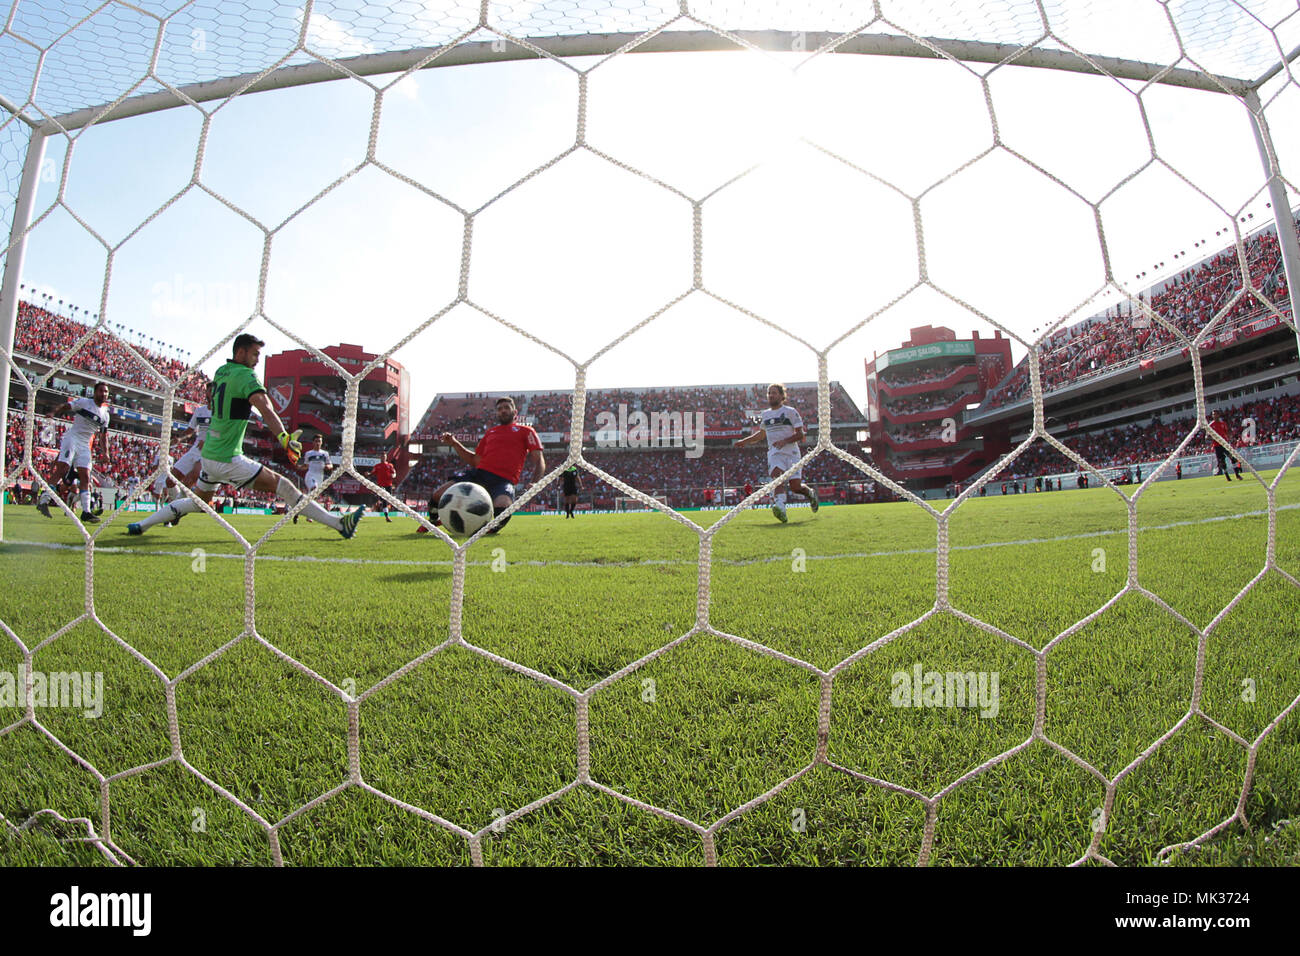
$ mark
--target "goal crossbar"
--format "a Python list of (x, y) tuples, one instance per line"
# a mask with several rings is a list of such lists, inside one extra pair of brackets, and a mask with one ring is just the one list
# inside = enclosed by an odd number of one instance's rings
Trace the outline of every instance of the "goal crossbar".
[(710, 30), (682, 31), (665, 30), (637, 42), (645, 34), (626, 32), (530, 37), (505, 42), (481, 41), (372, 54), (281, 67), (266, 73), (250, 73), (129, 97), (116, 104), (108, 103), (78, 109), (50, 119), (35, 119), (6, 101), (0, 106), (35, 128), (49, 134), (184, 106), (186, 98), (198, 104), (223, 99), (235, 94), (283, 89), (346, 78), (349, 73), (362, 77), (406, 72), (419, 65), (421, 69), (537, 59), (535, 48), (559, 59), (611, 55), (621, 50), (629, 53), (716, 52), (738, 50), (737, 42), (761, 50), (778, 52), (801, 48), (816, 50), (833, 44), (837, 54), (937, 58), (936, 49), (958, 61), (1014, 65), (1092, 74), (1099, 68), (1116, 78), (1243, 96), (1277, 74), (1300, 53), (1299, 46), (1256, 81), (1102, 55), (1086, 54), (1086, 58), (1066, 50), (967, 40), (925, 38), (922, 43), (908, 36), (872, 33), (849, 36), (834, 32), (760, 31), (733, 30), (726, 35)]

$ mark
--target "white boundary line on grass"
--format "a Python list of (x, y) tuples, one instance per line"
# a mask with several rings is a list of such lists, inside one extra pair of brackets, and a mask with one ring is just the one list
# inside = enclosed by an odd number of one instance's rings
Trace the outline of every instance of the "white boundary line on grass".
[[(422, 567), (452, 567), (453, 561), (386, 560), (336, 557), (319, 557), (310, 555), (284, 556), (257, 554), (254, 560), (269, 562)], [(512, 566), (542, 567), (615, 568), (666, 566), (698, 566), (698, 559), (648, 559), (634, 562), (558, 561), (531, 560), (508, 562)], [(1025, 539), (969, 545), (949, 545), (949, 551), (976, 551), (994, 548), (1043, 544), (1102, 537), (1128, 536), (1128, 529), (1121, 530), (1085, 532), (1048, 538)], [(1240, 519), (1267, 516), (1267, 510), (1223, 515), (1140, 528), (1138, 532), (1160, 531)], [(846, 553), (826, 555), (806, 554), (806, 560), (833, 560), (859, 558), (877, 558), (936, 553), (935, 547), (887, 551)], [(194, 551), (145, 550), (123, 547), (102, 546), (95, 548), (95, 554), (163, 556), (194, 558)], [(782, 555), (752, 559), (730, 559), (713, 557), (713, 564), (738, 567), (790, 561), (790, 556)], [(83, 551), (85, 546), (48, 542), (13, 540), (10, 544), (60, 550)], [(206, 552), (205, 557), (244, 561), (246, 555), (221, 552)], [(1300, 502), (1276, 506), (1278, 512), (1300, 509)], [(489, 567), (494, 561), (466, 561), (468, 567)]]

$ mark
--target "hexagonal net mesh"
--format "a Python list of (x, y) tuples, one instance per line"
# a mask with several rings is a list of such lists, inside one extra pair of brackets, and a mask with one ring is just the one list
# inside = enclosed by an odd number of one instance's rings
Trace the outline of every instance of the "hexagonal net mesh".
[[(718, 832), (820, 766), (920, 802), (926, 815), (919, 863), (929, 862), (941, 802), (948, 794), (1037, 742), (1054, 748), (1102, 785), (1109, 816), (1121, 782), (1185, 725), (1199, 717), (1248, 754), (1247, 769), (1233, 814), (1189, 842), (1200, 845), (1244, 816), (1259, 747), (1300, 702), (1294, 699), (1252, 740), (1210, 719), (1199, 707), (1209, 633), (1268, 572), (1300, 585), (1276, 564), (1277, 486), (1297, 455), (1293, 451), (1267, 491), (1268, 535), (1266, 565), (1207, 628), (1200, 628), (1138, 582), (1138, 497), (1172, 463), (1172, 457), (1129, 498), (1086, 460), (1051, 436), (1044, 425), (1046, 334), (1029, 347), (1027, 387), (1035, 429), (999, 466), (1015, 460), (1035, 439), (1049, 444), (1118, 494), (1128, 513), (1128, 578), (1121, 592), (1039, 649), (949, 604), (949, 519), (957, 508), (993, 477), (997, 465), (941, 511), (832, 442), (828, 354), (847, 334), (821, 348), (763, 316), (735, 308), (807, 348), (818, 358), (818, 440), (800, 462), (831, 454), (925, 510), (937, 524), (935, 605), (922, 616), (826, 669), (718, 629), (709, 622), (714, 536), (740, 513), (740, 505), (703, 529), (655, 498), (586, 461), (581, 447), (589, 365), (671, 307), (666, 305), (583, 363), (473, 300), (469, 293), (475, 220), (480, 212), (574, 151), (586, 151), (690, 203), (694, 218), (694, 291), (708, 292), (702, 213), (707, 200), (587, 143), (587, 97), (607, 59), (652, 51), (743, 49), (798, 54), (790, 68), (843, 53), (892, 54), (942, 61), (969, 73), (995, 116), (994, 72), (1029, 65), (1093, 74), (1097, 82), (1128, 81), (1130, 92), (1166, 82), (1236, 97), (1258, 122), (1291, 82), (1289, 52), (1300, 36), (1300, 11), (1286, 0), (947, 0), (850, 2), (773, 0), (598, 0), (331, 2), (25, 2), (11, 4), (0, 36), (0, 201), (6, 232), (15, 227), (4, 252), (6, 265), (43, 217), (21, 210), (24, 161), (48, 137), (67, 141), (69, 155), (83, 129), (125, 116), (188, 105), (205, 115), (191, 183), (254, 224), (265, 240), (254, 317), (228, 330), (191, 368), (208, 362), (256, 317), (309, 350), (347, 382), (342, 468), (331, 481), (347, 474), (436, 532), (453, 550), (450, 637), (358, 694), (346, 691), (259, 635), (253, 590), (260, 547), (304, 505), (296, 505), (260, 539), (250, 542), (210, 507), (203, 507), (244, 549), (244, 630), (238, 637), (180, 673), (169, 674), (103, 623), (96, 611), (92, 571), (99, 539), (115, 522), (83, 531), (86, 609), (79, 618), (34, 645), (0, 622), (20, 652), (29, 678), (23, 717), (0, 730), (1, 737), (26, 726), (38, 732), (95, 778), (102, 799), (100, 819), (78, 818), (90, 841), (113, 863), (132, 862), (110, 835), (111, 794), (116, 783), (168, 764), (178, 765), (261, 827), (279, 864), (281, 828), (348, 789), (358, 788), (460, 836), (481, 864), (483, 838), (578, 788), (590, 788), (698, 834), (711, 865)], [(571, 362), (575, 372), (568, 456), (511, 507), (521, 509), (574, 462), (630, 498), (664, 513), (698, 538), (698, 591), (694, 628), (582, 690), (467, 642), (461, 624), (468, 549), (483, 533), (456, 543), (359, 472), (354, 462), (360, 381), (459, 303), (474, 307), (502, 326)], [(346, 77), (364, 84), (375, 98), (365, 159), (292, 214), (298, 214), (371, 165), (446, 205), (465, 220), (458, 297), (358, 372), (345, 367), (261, 312), (276, 226), (262, 223), (201, 181), (207, 123), (221, 105), (246, 93)], [(699, 634), (709, 634), (813, 675), (819, 684), (816, 749), (802, 769), (714, 821), (700, 822), (609, 788), (591, 775), (589, 707), (592, 697)], [(576, 709), (577, 776), (566, 785), (473, 831), (371, 786), (361, 773), (360, 711), (366, 700), (453, 644), (570, 697)], [(1032, 735), (930, 794), (834, 764), (828, 756), (834, 682), (845, 669), (937, 615), (950, 615), (1027, 651), (1037, 661), (1036, 706)], [(570, 147), (476, 208), (465, 208), (380, 161), (374, 147), (388, 89), (414, 71), (453, 64), (543, 57), (577, 77), (576, 134)], [(187, 761), (175, 701), (179, 683), (244, 641), (260, 645), (341, 700), (349, 717), (345, 781), (278, 820), (269, 819)], [(1047, 655), (1055, 644), (1090, 624), (1130, 593), (1146, 596), (1199, 636), (1192, 706), (1179, 722), (1120, 772), (1109, 776), (1047, 735)], [(171, 753), (165, 760), (106, 775), (44, 726), (32, 700), (33, 654), (86, 621), (98, 627), (151, 672), (164, 688)], [(1266, 296), (1249, 267), (1238, 293), (1194, 339), (1116, 281), (1107, 262), (1106, 282), (1189, 351), (1196, 378), (1198, 427), (1209, 434), (1197, 346), (1239, 299), (1253, 297), (1275, 318), (1291, 326), (1290, 310)], [(173, 406), (187, 378), (160, 374), (134, 344), (120, 342), (153, 376), (152, 389), (164, 400), (160, 473), (167, 468)], [(35, 383), (23, 377), (6, 339), (5, 361), (30, 394), (48, 382), (95, 335), (118, 337), (103, 316)], [(27, 401), (21, 462), (5, 464), (7, 486), (35, 467), (36, 402)], [(6, 827), (23, 831), (61, 812), (52, 806)], [(1075, 195), (1093, 211), (1100, 248), (1108, 248), (1097, 201)], [(1096, 827), (1081, 861), (1099, 860), (1103, 828)], [(18, 296), (8, 270), (4, 298), (11, 326)], [(918, 285), (931, 285), (922, 242), (918, 247)], [(1270, 186), (1285, 186), (1275, 157), (1270, 155)], [(1068, 189), (1049, 169), (1020, 156), (1035, 171)], [(1016, 331), (973, 309), (981, 318), (1020, 342)], [(107, 302), (114, 247), (100, 239), (110, 254), (103, 287)], [(920, 233), (923, 218), (915, 195), (906, 192)], [(1239, 228), (1233, 236), (1241, 263), (1248, 254)], [(145, 226), (181, 198), (179, 193), (138, 226)], [(1004, 149), (994, 120), (992, 151)], [(775, 479), (748, 499), (752, 502), (778, 484)]]

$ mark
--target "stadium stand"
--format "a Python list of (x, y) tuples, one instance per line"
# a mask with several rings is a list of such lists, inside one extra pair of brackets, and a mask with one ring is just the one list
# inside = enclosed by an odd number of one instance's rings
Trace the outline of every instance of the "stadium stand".
[[(92, 327), (83, 323), (56, 315), (29, 302), (20, 302), (13, 349), (49, 361), (60, 360)], [(120, 340), (102, 331), (95, 331), (90, 339), (67, 361), (67, 365), (105, 379), (139, 388), (158, 391), (159, 383)], [(136, 351), (166, 379), (175, 383), (187, 372), (187, 366), (179, 360), (162, 356), (143, 347), (135, 346)], [(209, 380), (205, 374), (195, 373), (178, 390), (178, 397), (197, 402), (205, 401)]]
[(920, 414), (946, 408), (960, 399), (979, 394), (975, 389), (958, 390), (926, 394), (922, 396), (891, 398), (886, 399), (882, 403), (891, 416)]
[[(733, 450), (731, 442), (752, 430), (753, 413), (766, 406), (767, 382), (732, 385), (706, 385), (653, 388), (596, 389), (588, 391), (584, 429), (586, 460), (639, 490), (667, 496), (672, 507), (692, 507), (704, 504), (704, 490), (763, 483), (766, 461), (760, 449)], [(680, 447), (668, 449), (624, 449), (599, 447), (594, 438), (602, 413), (617, 415), (621, 405), (630, 413), (704, 414), (704, 426), (710, 433), (703, 457), (689, 458)], [(472, 446), (496, 420), (494, 404), (501, 392), (435, 396), (411, 440), (427, 442), (444, 431), (452, 431)], [(568, 453), (562, 437), (569, 430), (573, 393), (567, 389), (514, 394), (521, 421), (529, 422), (542, 435), (550, 468)], [(465, 466), (447, 451), (428, 450), (399, 485), (399, 493), (409, 500), (424, 500), (439, 485)], [(843, 430), (834, 436), (841, 447), (857, 449), (852, 440), (865, 417), (839, 382), (831, 383), (831, 414), (835, 427)], [(866, 476), (834, 456), (822, 455), (804, 470), (806, 479), (820, 483), (872, 484)], [(811, 383), (787, 384), (787, 400), (813, 425), (817, 415), (817, 387)], [(623, 492), (587, 474), (581, 499), (590, 507), (611, 508)], [(852, 492), (861, 501), (860, 487)]]
[[(155, 458), (160, 442), (156, 439), (110, 429), (107, 435), (107, 451), (102, 454), (97, 453), (94, 471), (98, 483), (111, 486), (124, 486), (131, 478), (144, 479), (153, 471)], [(37, 435), (34, 444), (34, 461), (48, 463), (51, 472), (62, 435), (69, 423), (59, 419), (36, 416)], [(6, 461), (21, 462), (25, 435), (24, 420), (19, 416), (9, 417), (6, 432)], [(185, 441), (177, 442), (177, 457), (184, 448)]]
[[(766, 457), (762, 449), (710, 448), (700, 459), (687, 458), (681, 449), (584, 449), (584, 458), (592, 465), (647, 494), (667, 495), (671, 507), (694, 507), (704, 504), (704, 489), (742, 486), (748, 481), (759, 487), (766, 479)], [(398, 489), (408, 499), (427, 499), (434, 489), (464, 467), (456, 456), (443, 453), (426, 455)], [(835, 456), (824, 454), (812, 460), (804, 469), (804, 479), (823, 488), (839, 483), (861, 484), (871, 480), (851, 465)], [(615, 499), (625, 493), (585, 471), (581, 477), (583, 488), (581, 498), (596, 508), (613, 508)], [(558, 449), (547, 458), (548, 469), (563, 459), (565, 451)], [(558, 490), (558, 482), (547, 493)], [(543, 502), (551, 500), (544, 494)]]
[(901, 369), (891, 367), (880, 372), (883, 383), (896, 389), (943, 380), (970, 360), (952, 362), (942, 362), (922, 368), (912, 368), (905, 366)]
[[(458, 434), (479, 431), (487, 423), (495, 420), (495, 403), (503, 394), (476, 393), (468, 396), (437, 396), (411, 436), (412, 440), (429, 440), (435, 438), (445, 430)], [(521, 395), (512, 395), (517, 407), (522, 413), (526, 398)]]
[[(1250, 292), (1233, 301), (1245, 286), (1235, 248), (1226, 249), (1142, 294), (1152, 311), (1193, 339), (1221, 310), (1229, 308), (1213, 332), (1213, 345), (1227, 345), (1270, 327), (1275, 311), (1289, 312), (1288, 290), (1281, 264), (1276, 233), (1266, 229), (1247, 238), (1244, 243), (1251, 280), (1268, 301), (1268, 305)], [(1130, 306), (1126, 304), (1052, 334), (1038, 349), (1045, 392), (1133, 363), (1149, 360), (1183, 347), (1173, 333), (1154, 321), (1146, 328), (1139, 312), (1137, 324)], [(1001, 407), (1026, 398), (1030, 383), (1027, 356), (991, 394), (984, 404), (984, 409)]]
[[(600, 412), (616, 412), (621, 404), (630, 410), (703, 412), (707, 429), (748, 428), (753, 411), (766, 407), (766, 390), (769, 382), (741, 385), (624, 389), (596, 389), (588, 391), (583, 431), (595, 430)], [(495, 419), (494, 405), (499, 393), (482, 393), (469, 396), (451, 395), (437, 396), (423, 417), (413, 438), (428, 440), (445, 431), (476, 432)], [(553, 433), (568, 431), (572, 409), (572, 391), (562, 390), (513, 395), (522, 420), (531, 420), (537, 431)], [(863, 420), (862, 414), (840, 383), (834, 381), (831, 385), (831, 417), (835, 423), (856, 423)], [(788, 385), (787, 400), (811, 421), (816, 420), (817, 400), (816, 385)]]
[[(1193, 428), (1195, 420), (1192, 416), (1143, 425), (1128, 425), (1102, 429), (1066, 439), (1063, 443), (1099, 469), (1128, 466), (1165, 458), (1172, 453)], [(1225, 419), (1232, 426), (1234, 443), (1238, 443), (1241, 422), (1252, 418), (1255, 423), (1255, 445), (1300, 439), (1300, 396), (1284, 396), (1228, 407), (1223, 410)], [(996, 473), (994, 482), (1078, 470), (1077, 464), (1046, 443), (1036, 442), (1008, 466)], [(1212, 451), (1211, 441), (1203, 430), (1194, 435), (1183, 454), (1202, 454)]]

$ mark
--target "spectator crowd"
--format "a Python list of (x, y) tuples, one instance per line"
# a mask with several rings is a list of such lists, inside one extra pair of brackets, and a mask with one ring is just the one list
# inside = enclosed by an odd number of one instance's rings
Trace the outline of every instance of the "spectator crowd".
[[(1052, 334), (1038, 349), (1044, 391), (1051, 391), (1090, 375), (1099, 374), (1125, 364), (1147, 360), (1183, 346), (1175, 334), (1140, 311), (1131, 311), (1128, 305), (1120, 305), (1104, 316), (1092, 318)], [(1246, 288), (1235, 246), (1170, 279), (1149, 296), (1149, 309), (1192, 340), (1222, 311), (1224, 317), (1212, 330), (1217, 342), (1231, 343), (1242, 330), (1269, 317), (1271, 307)], [(1247, 267), (1253, 287), (1275, 308), (1285, 314), (1289, 309), (1288, 291), (1275, 232), (1265, 231), (1245, 239)], [(1021, 400), (1028, 394), (1031, 382), (1027, 357), (1017, 366), (1009, 379), (991, 392), (985, 407), (995, 408)]]
[[(60, 316), (27, 302), (20, 302), (13, 349), (51, 361), (60, 359), (92, 328), (86, 324)], [(67, 365), (102, 378), (145, 389), (158, 390), (160, 385), (122, 341), (103, 330), (96, 330), (77, 352), (68, 359)], [(176, 383), (188, 370), (187, 366), (177, 359), (163, 356), (137, 345), (134, 350), (166, 379)], [(209, 379), (200, 372), (188, 378), (178, 390), (178, 397), (195, 402), (206, 401)]]
[[(1162, 460), (1172, 453), (1193, 428), (1195, 418), (1185, 417), (1140, 425), (1134, 424), (1105, 429), (1067, 439), (1062, 443), (1100, 470)], [(1231, 442), (1237, 447), (1249, 444), (1263, 444), (1300, 439), (1300, 396), (1285, 396), (1237, 405), (1223, 410), (1223, 416), (1230, 429)], [(1046, 442), (1034, 443), (1010, 464), (996, 473), (994, 480), (1017, 479), (1077, 471), (1079, 466)], [(1211, 439), (1201, 430), (1196, 432), (1183, 452), (1184, 456), (1213, 452)], [(1243, 425), (1248, 419), (1254, 422), (1253, 443)]]
[(893, 417), (924, 413), (946, 409), (960, 399), (978, 394), (977, 390), (969, 388), (961, 391), (951, 390), (918, 396), (895, 398), (889, 398), (883, 402), (884, 409)]
[[(735, 386), (691, 386), (654, 389), (594, 389), (587, 392), (583, 431), (588, 434), (596, 428), (602, 412), (617, 416), (621, 405), (630, 413), (690, 415), (693, 425), (695, 412), (703, 412), (706, 430), (749, 429), (753, 424), (753, 413), (767, 406), (767, 383)], [(446, 431), (478, 434), (495, 421), (495, 393), (470, 396), (439, 396), (425, 413), (413, 438), (429, 440)], [(564, 432), (570, 429), (572, 410), (571, 390), (513, 396), (522, 421), (529, 421), (538, 432)], [(838, 381), (831, 383), (831, 420), (838, 423), (863, 421), (863, 415)], [(787, 389), (787, 403), (797, 409), (808, 423), (817, 422), (817, 388), (804, 386)]]
[[(584, 460), (635, 489), (653, 495), (666, 495), (671, 507), (689, 507), (704, 504), (704, 490), (743, 486), (747, 481), (758, 487), (767, 480), (765, 453), (761, 450), (724, 447), (706, 449), (700, 458), (689, 458), (680, 450), (584, 449)], [(455, 455), (431, 454), (423, 457), (400, 486), (401, 494), (410, 499), (427, 499), (435, 488), (465, 467)], [(829, 453), (823, 453), (804, 466), (804, 480), (821, 487), (836, 483), (869, 481), (869, 477), (847, 462)], [(580, 470), (581, 498), (599, 509), (613, 509), (616, 497), (626, 496), (626, 492), (584, 470)], [(547, 458), (548, 471), (562, 460), (564, 451), (558, 450)], [(525, 483), (539, 476), (524, 474)], [(871, 462), (859, 453), (853, 456)], [(558, 481), (548, 491), (558, 490)]]
[(902, 388), (939, 381), (948, 377), (957, 369), (972, 363), (972, 358), (955, 361), (946, 361), (934, 364), (914, 365), (909, 364), (887, 367), (879, 373), (879, 379), (890, 388)]

